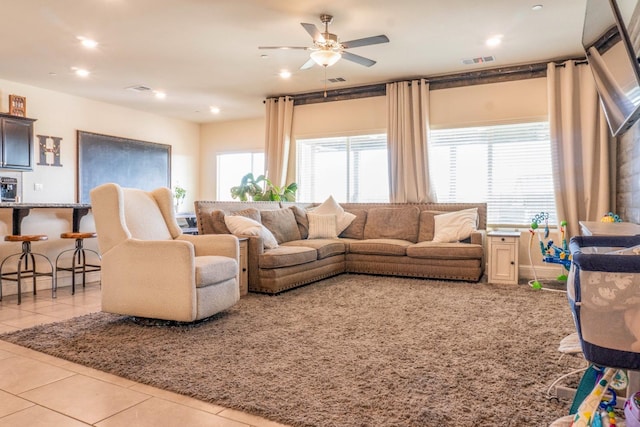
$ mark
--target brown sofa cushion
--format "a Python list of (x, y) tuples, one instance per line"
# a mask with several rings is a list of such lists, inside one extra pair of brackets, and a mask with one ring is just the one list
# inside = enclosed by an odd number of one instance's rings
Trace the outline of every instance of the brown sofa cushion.
[(429, 241), (433, 240), (434, 233), (435, 227), (435, 223), (434, 216), (447, 212), (441, 211), (425, 210), (420, 212), (419, 221), (419, 231), (418, 242)]
[(368, 240), (356, 241), (350, 241), (349, 246), (349, 253), (379, 255), (389, 255), (402, 256), (406, 255), (406, 248), (411, 246), (411, 242), (405, 240), (391, 239), (366, 239)]
[(448, 259), (483, 259), (483, 249), (481, 245), (462, 243), (441, 243), (426, 241), (408, 246), (405, 253), (410, 257), (415, 258)]
[(335, 255), (344, 254), (346, 249), (344, 242), (330, 239), (309, 239), (305, 240), (288, 241), (284, 246), (299, 246), (313, 248), (317, 250), (317, 259), (323, 259)]
[(419, 221), (419, 216), (420, 212), (418, 206), (410, 206), (399, 208), (373, 208), (368, 211), (364, 231), (364, 239), (393, 239), (406, 240), (414, 243), (418, 241)]
[(315, 249), (307, 247), (285, 246), (280, 246), (277, 248), (267, 250), (258, 257), (258, 264), (260, 268), (268, 269), (292, 266), (312, 262), (317, 259), (317, 252)]
[(272, 232), (279, 244), (294, 240), (300, 240), (301, 238), (297, 223), (293, 211), (287, 208), (275, 210), (264, 210), (260, 212), (262, 224)]
[(367, 211), (362, 209), (354, 209), (350, 210), (345, 210), (355, 215), (356, 217), (351, 223), (339, 236), (343, 238), (364, 239), (364, 230), (366, 222), (367, 216)]
[(293, 211), (294, 215), (299, 231), (301, 239), (308, 239), (309, 225), (307, 217), (305, 210), (297, 206), (290, 206), (289, 208)]

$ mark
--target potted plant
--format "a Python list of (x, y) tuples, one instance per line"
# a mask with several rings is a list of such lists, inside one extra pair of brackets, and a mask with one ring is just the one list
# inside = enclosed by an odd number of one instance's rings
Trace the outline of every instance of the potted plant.
[(179, 207), (183, 202), (187, 192), (184, 188), (179, 185), (176, 185), (173, 190), (173, 193), (175, 201), (175, 210), (177, 214)]
[(254, 201), (295, 201), (295, 193), (297, 190), (297, 183), (291, 183), (286, 186), (280, 187), (276, 186), (264, 175), (260, 175), (256, 177), (251, 173), (247, 173), (242, 179), (240, 185), (231, 188), (231, 192), (232, 198), (246, 201), (250, 199)]

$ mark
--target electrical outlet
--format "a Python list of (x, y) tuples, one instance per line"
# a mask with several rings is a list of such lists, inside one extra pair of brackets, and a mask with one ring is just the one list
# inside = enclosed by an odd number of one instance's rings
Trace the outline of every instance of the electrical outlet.
[(42, 191), (43, 189), (43, 184), (41, 183), (34, 183), (34, 191)]

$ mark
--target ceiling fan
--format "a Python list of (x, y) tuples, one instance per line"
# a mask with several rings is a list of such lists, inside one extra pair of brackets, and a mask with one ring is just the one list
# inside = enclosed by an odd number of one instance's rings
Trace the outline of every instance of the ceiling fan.
[(311, 36), (313, 40), (313, 47), (285, 46), (260, 46), (259, 49), (299, 49), (311, 51), (309, 60), (299, 68), (302, 70), (310, 68), (315, 64), (326, 67), (333, 65), (342, 58), (365, 66), (370, 67), (376, 63), (376, 61), (345, 51), (347, 49), (389, 42), (388, 36), (384, 35), (373, 36), (344, 42), (340, 42), (336, 34), (329, 33), (328, 28), (329, 24), (333, 21), (333, 15), (323, 14), (320, 17), (321, 22), (325, 25), (324, 32), (320, 32), (316, 25), (309, 23), (300, 23), (303, 27)]

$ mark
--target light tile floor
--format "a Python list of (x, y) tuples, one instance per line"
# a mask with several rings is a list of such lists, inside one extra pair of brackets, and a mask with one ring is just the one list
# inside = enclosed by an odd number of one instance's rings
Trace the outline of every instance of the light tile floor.
[[(198, 426), (225, 427), (287, 427), (265, 419), (138, 383), (15, 345), (0, 340), (0, 426), (23, 427), (45, 426), (66, 427), (85, 426), (114, 427), (125, 426), (129, 427)], [(39, 324), (55, 322), (100, 310), (100, 288), (98, 284), (90, 284), (72, 296), (69, 288), (60, 288), (56, 299), (51, 299), (51, 291), (39, 290), (37, 296), (27, 293), (23, 293), (22, 304), (17, 306), (17, 296), (5, 296), (0, 304), (0, 333), (26, 328)]]

